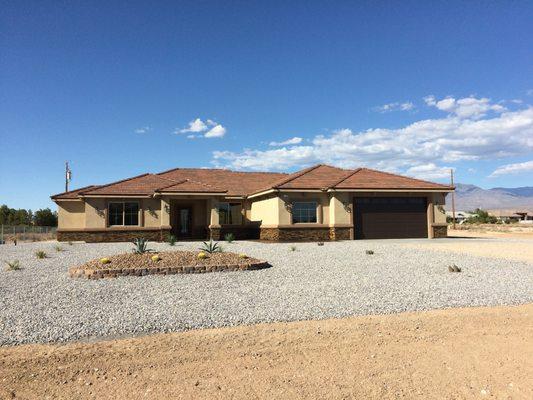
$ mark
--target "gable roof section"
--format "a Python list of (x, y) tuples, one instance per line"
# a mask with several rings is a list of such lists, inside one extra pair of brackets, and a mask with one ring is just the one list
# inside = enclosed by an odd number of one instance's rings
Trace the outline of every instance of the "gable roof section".
[(327, 189), (333, 185), (342, 178), (346, 176), (348, 172), (353, 172), (351, 171), (323, 164), (320, 164), (295, 174), (295, 175), (283, 182), (276, 185), (275, 188), (280, 189)]
[(134, 195), (152, 195), (158, 188), (176, 184), (178, 182), (152, 174), (147, 173), (131, 178), (112, 183), (94, 188), (96, 189), (85, 190), (80, 193), (82, 195), (94, 196), (99, 195), (125, 195), (129, 196)]
[(448, 190), (453, 189), (449, 185), (444, 185), (404, 176), (375, 170), (366, 168), (361, 168), (337, 184), (332, 189), (419, 189), (417, 190), (426, 189), (433, 190), (437, 189)]
[(100, 187), (97, 185), (91, 185), (84, 187), (74, 190), (66, 192), (61, 193), (51, 196), (51, 199), (55, 200), (56, 199), (77, 199), (79, 198), (79, 194), (84, 191), (94, 189)]

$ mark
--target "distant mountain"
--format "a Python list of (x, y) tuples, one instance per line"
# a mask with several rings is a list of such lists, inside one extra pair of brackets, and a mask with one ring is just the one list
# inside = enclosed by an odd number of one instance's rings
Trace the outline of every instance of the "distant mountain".
[[(465, 211), (473, 210), (477, 208), (488, 209), (504, 209), (525, 207), (528, 208), (533, 208), (533, 187), (505, 188), (501, 188), (483, 189), (477, 186), (469, 184), (462, 184), (458, 183), (456, 186), (455, 198), (456, 210)], [(451, 199), (447, 196), (446, 209), (451, 209)]]

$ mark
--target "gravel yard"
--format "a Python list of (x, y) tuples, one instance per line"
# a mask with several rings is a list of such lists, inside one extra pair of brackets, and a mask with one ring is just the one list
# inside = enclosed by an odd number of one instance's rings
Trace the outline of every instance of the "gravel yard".
[[(296, 244), (296, 251), (290, 251), (290, 244), (270, 244), (254, 242), (236, 242), (223, 245), (226, 250), (268, 261), (274, 267), (257, 271), (229, 272), (161, 276), (125, 277), (92, 281), (68, 278), (67, 269), (93, 259), (131, 251), (131, 243), (61, 245), (64, 251), (56, 253), (55, 242), (0, 245), (0, 261), (20, 260), (22, 271), (6, 271), (3, 264), (0, 273), (0, 345), (6, 345), (35, 342), (57, 342), (108, 336), (119, 336), (263, 322), (329, 318), (368, 314), (380, 314), (450, 307), (523, 304), (533, 301), (533, 264), (527, 262), (485, 258), (471, 255), (407, 247), (415, 243), (427, 243), (427, 240), (345, 241), (318, 246), (314, 243)], [(199, 243), (179, 243), (173, 248), (166, 244), (150, 243), (151, 248), (161, 250), (197, 250)], [(453, 262), (462, 268), (462, 273), (449, 273), (447, 266)], [(49, 258), (37, 259), (33, 253), (38, 250), (45, 250)], [(374, 249), (375, 255), (364, 254), (367, 249)], [(499, 244), (507, 239), (492, 239)], [(457, 241), (478, 239), (447, 239)], [(530, 240), (524, 246), (533, 246)]]

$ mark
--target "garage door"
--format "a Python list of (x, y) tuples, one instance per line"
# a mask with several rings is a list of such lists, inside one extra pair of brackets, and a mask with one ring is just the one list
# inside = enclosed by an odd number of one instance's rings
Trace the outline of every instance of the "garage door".
[(427, 206), (425, 197), (378, 197), (360, 198), (358, 197), (354, 199), (354, 205), (355, 211), (354, 215), (355, 235), (356, 239), (374, 239), (397, 238), (427, 238)]

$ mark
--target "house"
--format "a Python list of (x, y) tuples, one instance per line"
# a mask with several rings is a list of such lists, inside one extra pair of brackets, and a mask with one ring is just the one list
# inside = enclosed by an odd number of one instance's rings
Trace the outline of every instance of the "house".
[(487, 210), (490, 215), (496, 217), (498, 221), (507, 222), (532, 223), (533, 223), (533, 212), (530, 210), (519, 209), (521, 210), (513, 209), (495, 209), (493, 210)]
[(104, 185), (95, 185), (51, 196), (58, 206), (58, 240), (95, 242), (128, 241), (141, 236), (151, 240), (161, 241), (172, 235), (179, 239), (223, 239), (226, 234), (233, 233), (237, 239), (258, 239), (276, 241), (344, 240), (348, 239), (442, 237), (447, 235), (446, 215), (443, 208), (446, 194), (453, 191), (453, 187), (364, 168), (351, 170), (320, 164), (291, 174), (263, 172), (244, 172), (221, 169), (200, 169), (178, 168), (155, 174), (149, 173)]

